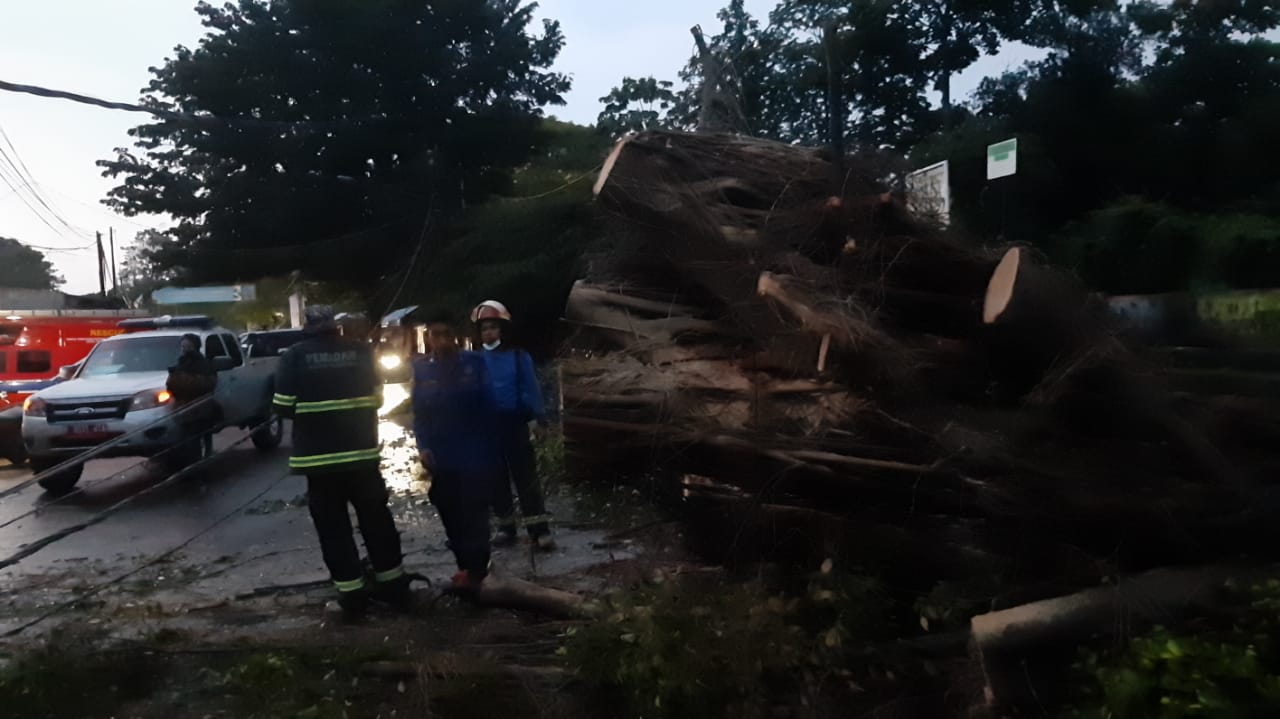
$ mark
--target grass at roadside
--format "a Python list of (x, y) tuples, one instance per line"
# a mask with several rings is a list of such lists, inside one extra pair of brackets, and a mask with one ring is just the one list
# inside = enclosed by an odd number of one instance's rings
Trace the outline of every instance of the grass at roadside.
[(267, 649), (185, 650), (173, 644), (174, 637), (157, 637), (142, 644), (107, 646), (90, 636), (60, 635), (7, 657), (0, 671), (0, 707), (9, 719), (44, 719), (48, 717), (148, 717), (222, 715), (242, 717), (311, 717), (316, 719), (387, 716), (390, 711), (410, 709), (419, 698), (405, 691), (401, 683), (363, 675), (362, 668), (370, 663), (395, 657), (386, 650), (342, 649), (274, 650)]

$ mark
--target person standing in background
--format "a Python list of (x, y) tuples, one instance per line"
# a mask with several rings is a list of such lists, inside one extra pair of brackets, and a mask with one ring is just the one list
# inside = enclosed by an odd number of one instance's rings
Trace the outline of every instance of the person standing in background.
[(438, 509), (458, 570), (452, 579), (454, 590), (478, 591), (490, 569), (489, 510), (500, 467), (500, 451), (495, 436), (496, 411), (493, 390), (484, 358), (474, 352), (460, 350), (449, 316), (437, 313), (427, 319), (428, 356), (414, 358), (412, 399), (414, 431), (422, 464), (431, 473), (429, 500)]
[(543, 490), (537, 471), (535, 452), (531, 443), (529, 424), (536, 423), (537, 431), (544, 432), (548, 424), (543, 400), (531, 356), (523, 350), (505, 341), (504, 334), (512, 318), (504, 304), (488, 299), (472, 309), (471, 320), (477, 327), (497, 406), (496, 433), (503, 465), (492, 501), (499, 527), (493, 544), (508, 547), (516, 541), (518, 524), (511, 487), (514, 483), (524, 523), (531, 539), (541, 551), (552, 551), (555, 545), (550, 533), (550, 516), (547, 512)]
[[(201, 351), (201, 337), (189, 332), (180, 338), (180, 355), (175, 365), (170, 368), (165, 387), (173, 397), (176, 412), (204, 398), (212, 396), (216, 388), (217, 374), (208, 358)], [(213, 438), (210, 433), (217, 420), (218, 408), (210, 402), (207, 406), (189, 410), (177, 420), (185, 438), (199, 438), (202, 456), (211, 455)]]

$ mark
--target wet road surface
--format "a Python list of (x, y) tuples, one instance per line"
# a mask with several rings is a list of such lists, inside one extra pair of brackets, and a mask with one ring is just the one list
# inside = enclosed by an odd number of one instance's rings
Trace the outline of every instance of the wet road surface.
[[(327, 579), (305, 502), (305, 479), (287, 474), (288, 424), (284, 446), (262, 453), (247, 442), (228, 448), (246, 432), (230, 428), (215, 438), (216, 460), (197, 476), (186, 477), (130, 501), (119, 513), (49, 546), (0, 573), (0, 635), (67, 602), (94, 592), (93, 600), (67, 609), (43, 624), (52, 627), (63, 621), (111, 622), (132, 610), (147, 607), (147, 614), (178, 614), (234, 604), (245, 594), (271, 587), (295, 586)], [(167, 475), (135, 457), (89, 461), (79, 485), (84, 490), (58, 501), (35, 485), (0, 500), (0, 556), (8, 556), (30, 542), (84, 521), (111, 505), (165, 481)], [(426, 485), (409, 432), (396, 421), (384, 418), (380, 426), (384, 471), (409, 570), (420, 572), (439, 584), (455, 570), (436, 511), (426, 501)], [(495, 571), (528, 578), (562, 576), (608, 560), (610, 554), (594, 548), (603, 532), (560, 530), (556, 535), (561, 548), (549, 555), (532, 555), (527, 544), (495, 552)], [(0, 466), (0, 492), (31, 478), (29, 468)], [(384, 415), (404, 401), (403, 388), (389, 385)], [(171, 552), (163, 561), (138, 569)], [(568, 512), (553, 501), (553, 511)]]

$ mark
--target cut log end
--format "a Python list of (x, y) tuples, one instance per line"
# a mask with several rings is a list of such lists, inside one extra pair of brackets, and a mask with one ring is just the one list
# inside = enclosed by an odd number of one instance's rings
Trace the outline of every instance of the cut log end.
[(593, 196), (598, 197), (606, 183), (626, 144), (632, 139), (633, 135), (628, 134), (618, 141), (607, 157), (593, 187)]
[(761, 273), (758, 279), (757, 286), (758, 295), (762, 297), (773, 296), (777, 296), (781, 291), (781, 286), (772, 273), (767, 271)]
[(1012, 299), (1017, 281), (1019, 267), (1021, 260), (1021, 249), (1016, 247), (1008, 250), (997, 266), (988, 284), (984, 300), (983, 311), (983, 324), (994, 324), (1007, 309)]

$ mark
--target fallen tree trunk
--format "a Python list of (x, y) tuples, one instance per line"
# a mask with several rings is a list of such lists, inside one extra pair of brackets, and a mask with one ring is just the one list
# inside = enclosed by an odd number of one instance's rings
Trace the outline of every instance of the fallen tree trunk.
[(1062, 651), (1070, 652), (1094, 639), (1130, 635), (1143, 626), (1173, 621), (1193, 610), (1214, 606), (1222, 600), (1226, 582), (1259, 573), (1256, 568), (1233, 566), (1213, 566), (1193, 569), (1153, 571), (1143, 575), (1121, 579), (1112, 586), (1098, 587), (1069, 595), (976, 616), (971, 620), (972, 646), (976, 662), (982, 669), (985, 682), (984, 693), (989, 707), (998, 711), (1039, 706), (1046, 698), (1037, 694), (1034, 678), (1045, 666), (1036, 666), (1036, 660), (1048, 663), (1060, 661)]
[(566, 619), (590, 617), (590, 609), (581, 596), (567, 592), (548, 588), (513, 577), (499, 577), (491, 574), (482, 582), (479, 591), (445, 589), (446, 593), (455, 594), (484, 607), (529, 611), (551, 617)]
[[(1167, 563), (1206, 563), (1223, 554), (1225, 520), (1255, 502), (1253, 487), (1238, 476), (1272, 478), (1236, 446), (1259, 452), (1272, 424), (1266, 410), (1231, 413), (1172, 399), (1152, 365), (1140, 361), (1115, 336), (1102, 305), (1067, 274), (1044, 265), (1026, 248), (984, 248), (914, 217), (881, 180), (903, 169), (889, 159), (847, 158), (847, 182), (831, 185), (832, 160), (821, 151), (739, 136), (644, 132), (615, 145), (596, 184), (604, 240), (565, 308), (573, 358), (564, 365), (566, 445), (570, 464), (596, 477), (641, 476), (674, 501), (734, 501), (792, 507), (798, 515), (813, 509), (882, 526), (907, 526), (923, 517), (946, 517), (971, 530), (961, 542), (976, 552), (1006, 559), (1014, 581), (1047, 582), (1067, 546), (1075, 548), (1077, 565), (1136, 571)], [(914, 550), (902, 572), (925, 581), (949, 569)], [(1279, 543), (1246, 542), (1243, 549), (1262, 559), (1280, 555)], [(1253, 442), (1223, 442), (1229, 421), (1248, 429)], [(1238, 538), (1268, 536), (1252, 521), (1226, 534)], [(703, 539), (732, 543), (734, 529), (718, 525)], [(948, 541), (942, 532), (916, 538), (920, 546)], [(805, 527), (788, 519), (787, 528), (800, 537)], [(684, 484), (690, 474), (708, 482)]]

